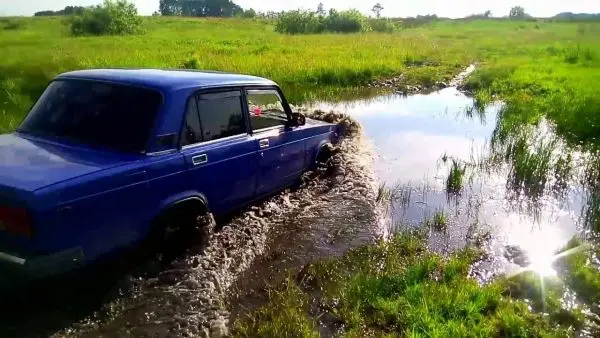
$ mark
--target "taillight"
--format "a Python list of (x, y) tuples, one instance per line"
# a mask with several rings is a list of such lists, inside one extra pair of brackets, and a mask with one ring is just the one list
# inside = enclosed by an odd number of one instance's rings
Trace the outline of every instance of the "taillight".
[(31, 225), (31, 219), (26, 209), (18, 208), (6, 207), (0, 206), (0, 231), (4, 230), (8, 232), (13, 234), (22, 236), (31, 237), (32, 232)]

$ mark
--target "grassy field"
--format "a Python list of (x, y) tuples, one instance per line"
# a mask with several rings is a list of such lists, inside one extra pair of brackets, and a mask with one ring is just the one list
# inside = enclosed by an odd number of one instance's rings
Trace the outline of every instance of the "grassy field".
[[(501, 21), (440, 22), (391, 34), (372, 33), (347, 35), (335, 34), (292, 36), (277, 34), (269, 22), (237, 19), (146, 18), (144, 25), (145, 34), (132, 36), (90, 37), (71, 37), (61, 18), (38, 18), (30, 19), (0, 18), (0, 52), (3, 57), (0, 71), (0, 131), (12, 131), (50, 78), (61, 72), (76, 69), (98, 67), (133, 67), (192, 68), (231, 71), (269, 77), (282, 84), (294, 102), (313, 97), (333, 96), (343, 88), (356, 87), (375, 79), (403, 73), (408, 84), (432, 84), (439, 80), (446, 80), (470, 63), (480, 62), (482, 69), (469, 85), (482, 91), (481, 98), (492, 92), (498, 92), (506, 96), (526, 96), (550, 93), (576, 93), (577, 97), (560, 99), (573, 110), (572, 100), (587, 102), (599, 80), (600, 25)], [(589, 113), (594, 106), (594, 102), (581, 106), (582, 111), (572, 111), (573, 115)]]

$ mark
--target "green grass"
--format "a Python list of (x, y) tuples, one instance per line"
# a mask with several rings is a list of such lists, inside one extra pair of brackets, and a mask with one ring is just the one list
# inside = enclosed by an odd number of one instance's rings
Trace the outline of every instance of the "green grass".
[(579, 300), (592, 307), (600, 316), (600, 307), (598, 307), (600, 303), (600, 272), (597, 267), (592, 262), (598, 260), (598, 248), (592, 249), (584, 244), (579, 238), (574, 238), (560, 251), (563, 252), (578, 248), (584, 249), (561, 258), (555, 263), (566, 284), (577, 293)]
[(412, 196), (413, 188), (410, 183), (408, 184), (402, 184), (398, 183), (392, 186), (389, 186), (385, 183), (381, 183), (378, 188), (376, 200), (377, 202), (382, 204), (387, 207), (394, 207), (398, 204), (402, 207), (406, 207), (410, 204)]
[[(504, 114), (511, 119), (518, 119), (522, 123), (536, 123), (543, 117), (551, 121), (559, 134), (573, 145), (588, 144), (596, 144), (600, 133), (600, 118), (596, 112), (600, 109), (600, 100), (596, 94), (600, 84), (598, 80), (600, 73), (600, 34), (600, 24), (586, 24), (584, 25), (573, 25), (577, 30), (571, 32), (571, 36), (556, 39), (554, 43), (539, 45), (518, 56), (514, 55), (507, 58), (499, 58), (490, 57), (485, 60), (483, 66), (468, 80), (467, 87), (475, 91), (486, 92), (499, 95), (506, 103)], [(532, 41), (532, 47), (537, 44)], [(524, 47), (514, 47), (519, 50)]]
[(426, 225), (436, 231), (444, 231), (448, 228), (449, 218), (447, 214), (445, 214), (443, 210), (439, 210), (437, 211), (436, 211), (432, 219), (426, 221)]
[(462, 165), (457, 161), (453, 159), (452, 164), (450, 171), (446, 180), (446, 189), (447, 193), (456, 195), (461, 193), (464, 187), (465, 179), (466, 169), (465, 165)]
[[(352, 250), (343, 257), (315, 263), (309, 268), (308, 274), (299, 284), (289, 279), (282, 292), (271, 298), (270, 304), (234, 324), (234, 336), (253, 337), (270, 337), (263, 332), (279, 332), (282, 317), (294, 313), (293, 319), (286, 321), (290, 324), (282, 337), (312, 337), (318, 333), (316, 317), (327, 317), (328, 321), (344, 328), (341, 336), (346, 337), (570, 337), (575, 329), (581, 327), (583, 319), (581, 312), (563, 310), (558, 299), (558, 285), (549, 282), (545, 294), (541, 296), (538, 278), (533, 275), (514, 279), (505, 279), (483, 286), (468, 276), (471, 265), (481, 257), (476, 249), (466, 249), (445, 257), (426, 251), (426, 242), (422, 236), (413, 234), (398, 234), (392, 240)], [(544, 315), (534, 306), (534, 310), (522, 299), (537, 295), (538, 301), (544, 303), (548, 315)], [(316, 298), (313, 303), (321, 305), (318, 311), (311, 311), (305, 302), (311, 296)], [(292, 323), (307, 323), (300, 326)]]
[[(318, 338), (319, 334), (315, 329), (315, 321), (308, 314), (309, 297), (291, 280), (289, 280), (283, 285), (281, 290), (272, 290), (270, 293), (270, 299), (271, 305), (260, 309), (251, 317), (240, 323), (236, 326), (236, 336), (241, 337), (311, 337)], [(266, 321), (270, 325), (263, 325)]]

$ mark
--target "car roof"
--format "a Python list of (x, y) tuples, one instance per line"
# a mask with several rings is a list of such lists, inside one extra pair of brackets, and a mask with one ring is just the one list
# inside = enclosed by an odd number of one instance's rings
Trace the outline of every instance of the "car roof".
[(169, 91), (188, 88), (228, 86), (239, 85), (276, 85), (273, 81), (259, 77), (211, 71), (178, 70), (158, 69), (93, 69), (68, 72), (57, 76), (56, 79), (76, 79), (105, 81), (124, 84), (135, 85), (159, 89)]

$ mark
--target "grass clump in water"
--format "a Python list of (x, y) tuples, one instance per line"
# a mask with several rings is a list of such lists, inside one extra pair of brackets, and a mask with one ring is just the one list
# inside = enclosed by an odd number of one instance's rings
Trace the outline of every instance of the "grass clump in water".
[(461, 193), (464, 187), (464, 179), (466, 171), (466, 167), (464, 165), (462, 166), (455, 160), (453, 158), (451, 168), (448, 176), (446, 182), (446, 189), (447, 193), (457, 195)]
[[(427, 251), (424, 237), (417, 234), (398, 234), (389, 241), (352, 250), (343, 257), (311, 264), (307, 275), (299, 286), (304, 291), (291, 295), (300, 299), (308, 294), (318, 297), (315, 302), (321, 305), (319, 311), (307, 315), (325, 317), (328, 325), (335, 324), (344, 329), (343, 336), (350, 337), (380, 336), (391, 337), (441, 336), (456, 337), (474, 336), (489, 337), (495, 336), (528, 337), (550, 336), (557, 337), (567, 337), (572, 335), (573, 326), (570, 321), (567, 325), (531, 310), (527, 303), (513, 298), (506, 292), (507, 284), (498, 282), (482, 286), (468, 276), (471, 265), (481, 257), (478, 251), (471, 249), (466, 249), (445, 257)], [(281, 325), (263, 313), (283, 314), (297, 311), (288, 307), (293, 301), (283, 302), (275, 296), (269, 305), (235, 324), (237, 336), (267, 337), (261, 332), (274, 332), (271, 327)], [(291, 337), (310, 337), (318, 332), (316, 328), (306, 332), (301, 330), (287, 331), (284, 336)], [(252, 331), (244, 330), (252, 323)]]
[(436, 231), (445, 231), (447, 228), (449, 221), (448, 215), (445, 214), (443, 210), (440, 210), (436, 211), (432, 219), (426, 221), (426, 225), (430, 228), (434, 229)]
[(402, 207), (407, 207), (411, 201), (413, 187), (409, 184), (397, 184), (391, 187), (384, 183), (379, 185), (377, 194), (376, 201), (388, 207), (394, 208), (398, 204)]

